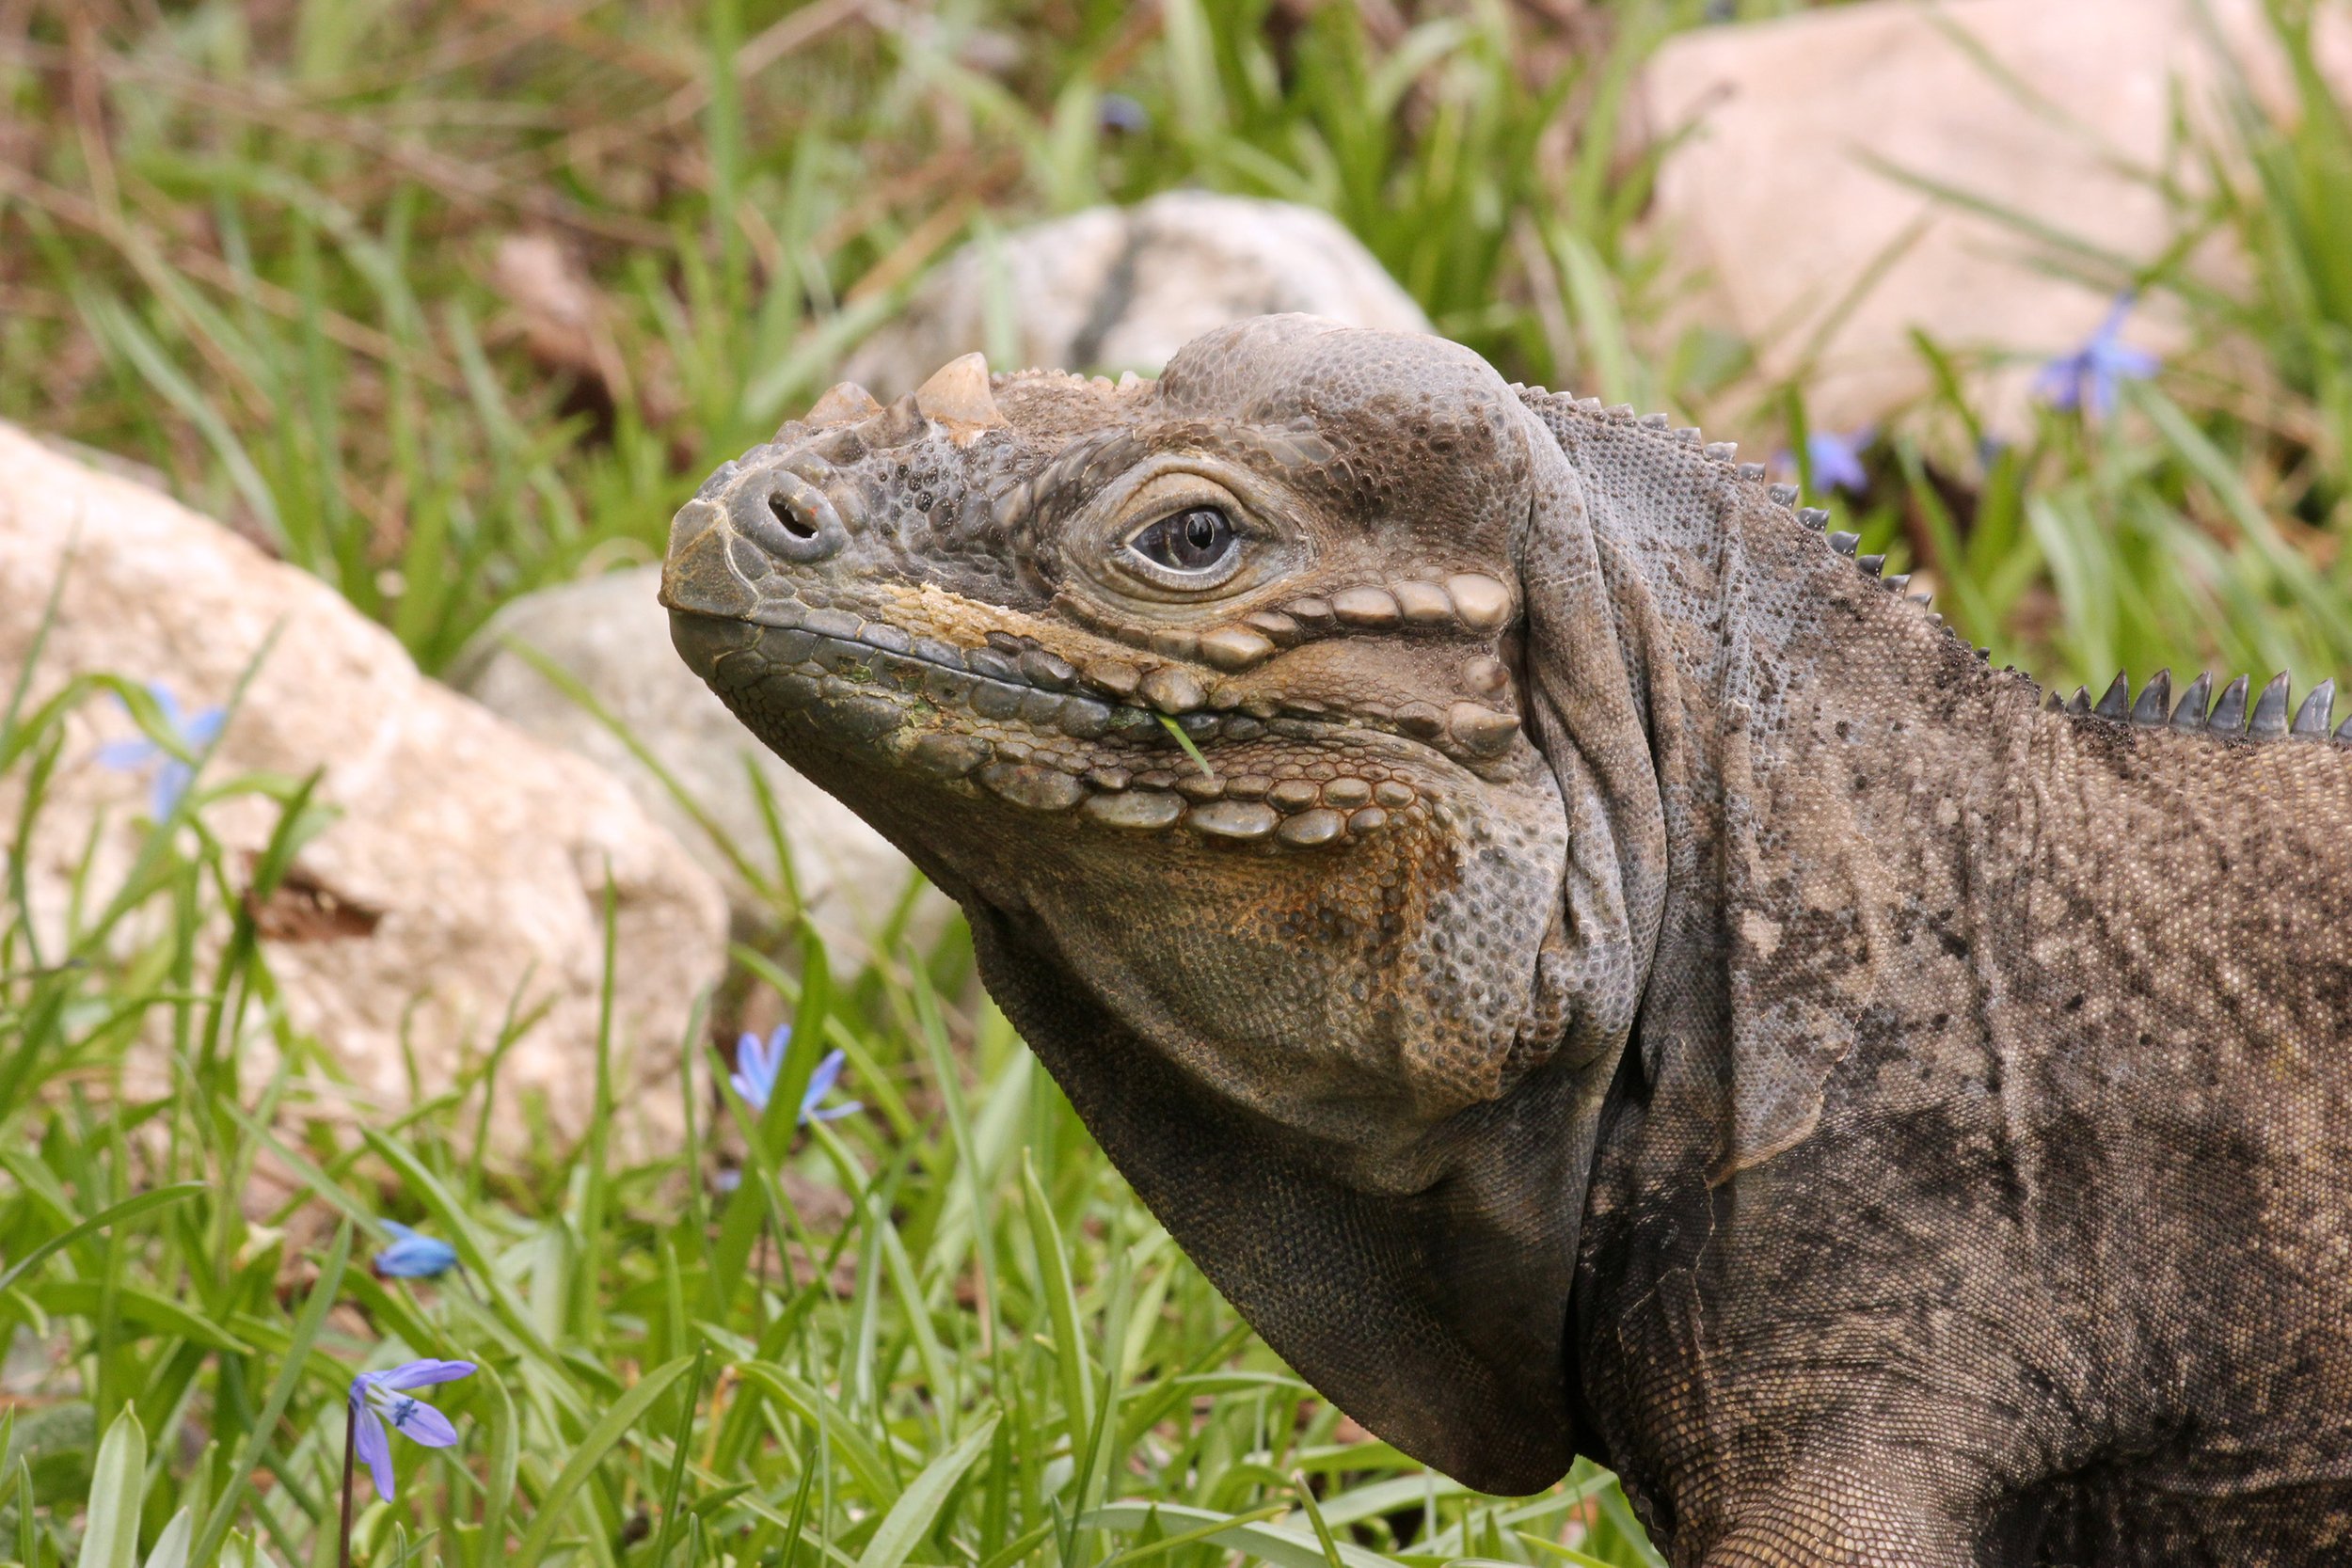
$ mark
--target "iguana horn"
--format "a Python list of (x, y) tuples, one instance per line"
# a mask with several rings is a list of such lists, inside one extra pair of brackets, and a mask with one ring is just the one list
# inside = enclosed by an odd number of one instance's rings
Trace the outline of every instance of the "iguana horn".
[(882, 405), (865, 388), (853, 382), (845, 381), (835, 385), (823, 394), (805, 415), (803, 422), (813, 428), (861, 420), (882, 411)]
[(982, 429), (1009, 424), (993, 399), (985, 357), (976, 351), (950, 361), (915, 390), (916, 408), (933, 420)]

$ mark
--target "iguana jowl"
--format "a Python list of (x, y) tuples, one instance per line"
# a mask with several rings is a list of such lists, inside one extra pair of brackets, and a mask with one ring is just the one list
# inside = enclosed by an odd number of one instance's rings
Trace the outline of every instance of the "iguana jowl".
[(987, 982), (1147, 1203), (1279, 1354), (1375, 1433), (1487, 1490), (1538, 1489), (1581, 1449), (1613, 1465), (1678, 1564), (2312, 1563), (2352, 1558), (2352, 754), (2329, 740), (2325, 688), (2290, 717), (2284, 688), (2142, 693), (2054, 713), (2026, 677), (1994, 671), (1756, 469), (1659, 421), (1515, 387), (1457, 345), (1274, 316), (1199, 339), (1154, 382), (989, 374), (973, 356), (888, 408), (849, 387), (712, 478), (675, 518), (664, 591), (679, 649), (763, 740), (875, 822), (969, 912)]

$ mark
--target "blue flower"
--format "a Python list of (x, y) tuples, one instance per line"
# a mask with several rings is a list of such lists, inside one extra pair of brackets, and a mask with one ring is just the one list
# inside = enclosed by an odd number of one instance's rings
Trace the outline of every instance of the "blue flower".
[[(736, 1068), (729, 1080), (742, 1099), (756, 1111), (764, 1112), (770, 1101), (791, 1037), (790, 1024), (779, 1025), (763, 1044), (756, 1036), (746, 1032), (739, 1041)], [(815, 1068), (799, 1107), (797, 1124), (834, 1120), (862, 1109), (862, 1102), (852, 1101), (833, 1107), (820, 1107), (819, 1102), (834, 1089), (845, 1063), (844, 1052), (836, 1050), (828, 1053)]]
[(150, 683), (147, 689), (159, 707), (176, 745), (171, 748), (143, 736), (101, 745), (95, 755), (100, 765), (123, 771), (138, 771), (158, 764), (151, 788), (151, 808), (153, 820), (159, 823), (168, 819), (194, 779), (193, 768), (176, 752), (202, 751), (217, 736), (226, 719), (225, 708), (216, 705), (186, 717), (171, 691), (160, 683)]
[(2082, 411), (2103, 418), (2113, 411), (2122, 381), (2151, 378), (2162, 365), (2158, 356), (2121, 342), (2122, 325), (2136, 302), (2136, 294), (2128, 290), (2117, 296), (2106, 319), (2081, 348), (2072, 354), (2047, 361), (2034, 381), (2034, 391), (2055, 409)]
[(1151, 121), (1149, 113), (1137, 100), (1124, 93), (1109, 92), (1103, 95), (1098, 105), (1098, 120), (1103, 129), (1119, 134), (1136, 134), (1148, 129)]
[(393, 1243), (377, 1254), (372, 1266), (378, 1276), (430, 1278), (441, 1275), (456, 1265), (459, 1258), (448, 1243), (423, 1236), (397, 1222), (382, 1221), (383, 1228), (394, 1237)]
[(387, 1422), (412, 1440), (428, 1448), (446, 1448), (457, 1442), (456, 1429), (441, 1412), (409, 1396), (408, 1390), (451, 1382), (473, 1374), (475, 1363), (421, 1358), (383, 1371), (362, 1373), (355, 1378), (347, 1397), (355, 1451), (369, 1465), (378, 1495), (389, 1500), (395, 1497), (395, 1477)]
[[(1858, 493), (1867, 488), (1867, 476), (1861, 454), (1875, 440), (1875, 426), (1865, 426), (1844, 436), (1826, 431), (1809, 431), (1806, 437), (1806, 453), (1813, 485), (1818, 491), (1842, 490)], [(1797, 467), (1792, 453), (1784, 449), (1776, 457), (1777, 466), (1785, 472), (1794, 472)]]
[(790, 1037), (790, 1025), (780, 1025), (764, 1044), (755, 1035), (746, 1032), (739, 1037), (735, 1069), (729, 1079), (739, 1095), (755, 1110), (763, 1112), (770, 1101)]
[(1810, 432), (1807, 437), (1807, 454), (1817, 488), (1860, 492), (1867, 488), (1867, 476), (1860, 454), (1874, 439), (1875, 428), (1867, 426), (1844, 436), (1829, 432)]
[(862, 1101), (851, 1101), (829, 1107), (820, 1107), (819, 1102), (832, 1092), (844, 1066), (844, 1052), (835, 1050), (827, 1054), (814, 1069), (799, 1108), (798, 1122), (803, 1126), (810, 1121), (833, 1121), (862, 1110)]

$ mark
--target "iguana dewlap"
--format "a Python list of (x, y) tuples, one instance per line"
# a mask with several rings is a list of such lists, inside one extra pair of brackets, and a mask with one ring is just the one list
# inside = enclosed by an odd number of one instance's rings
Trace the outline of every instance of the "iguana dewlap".
[(1147, 1203), (1277, 1352), (1373, 1432), (1481, 1488), (1540, 1489), (1581, 1449), (1615, 1467), (1677, 1564), (2352, 1561), (2352, 751), (2328, 734), (2329, 691), (2155, 689), (2056, 712), (2025, 676), (1994, 671), (1756, 468), (1657, 420), (1514, 387), (1457, 345), (1274, 316), (1199, 339), (1154, 382), (989, 374), (973, 356), (888, 408), (848, 386), (708, 481), (675, 518), (664, 587), (679, 650), (762, 739), (874, 822), (968, 911), (986, 981)]

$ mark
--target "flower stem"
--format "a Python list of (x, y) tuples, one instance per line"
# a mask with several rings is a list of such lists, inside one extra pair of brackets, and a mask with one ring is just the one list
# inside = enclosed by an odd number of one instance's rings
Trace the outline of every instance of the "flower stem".
[(339, 1568), (350, 1568), (357, 1424), (357, 1408), (346, 1401), (346, 1437), (342, 1467)]

